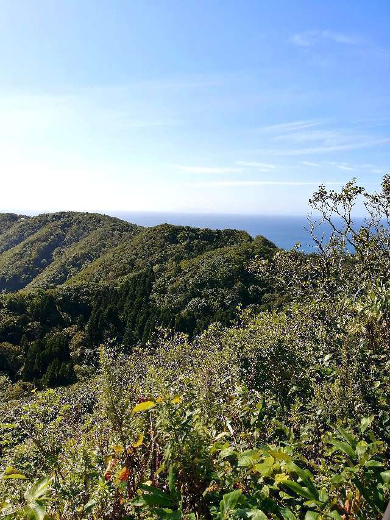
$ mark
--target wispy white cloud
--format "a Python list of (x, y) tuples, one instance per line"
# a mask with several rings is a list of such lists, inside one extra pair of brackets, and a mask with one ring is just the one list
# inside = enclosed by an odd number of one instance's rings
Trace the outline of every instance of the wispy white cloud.
[[(144, 120), (128, 119), (124, 118), (122, 121), (122, 127), (133, 128), (139, 128), (158, 127), (175, 126), (182, 123), (177, 120), (160, 120), (156, 121), (150, 120)], [(118, 120), (118, 125), (120, 122)]]
[(327, 40), (336, 43), (346, 45), (357, 45), (362, 42), (361, 38), (345, 33), (338, 32), (327, 30), (310, 30), (295, 34), (290, 38), (290, 42), (298, 46), (305, 47), (309, 47), (313, 46), (322, 40)]
[(314, 167), (318, 167), (321, 166), (317, 163), (305, 161), (303, 161), (302, 164), (306, 166)]
[(344, 140), (347, 138), (354, 138), (356, 134), (349, 134), (340, 130), (323, 130), (309, 129), (305, 131), (301, 131), (295, 130), (287, 133), (283, 133), (280, 135), (273, 136), (273, 141), (281, 141), (290, 142), (295, 144), (300, 143), (316, 141), (321, 141), (329, 143), (339, 142), (340, 140)]
[[(207, 88), (221, 86), (225, 83), (226, 78), (222, 76), (217, 76), (194, 75), (190, 76), (186, 76), (182, 77), (152, 80), (139, 82), (134, 85), (141, 88), (160, 89), (184, 89)], [(231, 79), (228, 75), (226, 79)]]
[(305, 148), (278, 149), (256, 150), (257, 153), (267, 154), (277, 156), (290, 156), (311, 155), (343, 151), (376, 147), (390, 142), (390, 138), (357, 140), (343, 144), (327, 144), (325, 143), (315, 147)]
[(294, 181), (256, 181), (249, 180), (245, 181), (215, 181), (195, 183), (190, 183), (186, 186), (195, 187), (228, 187), (251, 186), (319, 186), (319, 184), (334, 185), (343, 185), (345, 182), (316, 182)]
[(276, 165), (274, 164), (265, 163), (257, 162), (253, 162), (237, 161), (236, 164), (246, 167), (254, 168), (258, 168), (262, 171), (267, 171), (276, 169)]
[(175, 169), (176, 169), (185, 173), (194, 174), (221, 174), (242, 173), (248, 168), (253, 168), (257, 169), (262, 172), (266, 172), (268, 173), (275, 170), (277, 167), (277, 165), (268, 163), (240, 161), (236, 161), (236, 164), (240, 167), (223, 167), (201, 166), (174, 165)]
[(354, 120), (351, 123), (363, 128), (381, 128), (390, 126), (390, 117), (374, 117), (370, 118), (366, 118)]
[(371, 117), (367, 118), (363, 118), (354, 120), (351, 122), (355, 124), (358, 123), (369, 123), (376, 124), (374, 123), (383, 124), (390, 124), (390, 117)]
[(349, 162), (344, 162), (330, 161), (328, 164), (341, 170), (346, 171), (356, 171), (360, 169), (362, 167), (355, 165), (352, 166)]
[(356, 168), (354, 168), (349, 166), (343, 165), (337, 165), (337, 168), (341, 170), (350, 171), (356, 171)]
[(328, 163), (329, 164), (336, 167), (341, 170), (348, 171), (358, 171), (362, 172), (363, 171), (378, 174), (384, 174), (386, 170), (385, 168), (382, 169), (372, 164), (352, 164), (345, 162), (342, 163), (333, 161)]
[(242, 169), (244, 168), (220, 167), (188, 166), (182, 165), (175, 165), (176, 169), (185, 173), (196, 174), (220, 174), (241, 173), (245, 170)]
[(296, 131), (312, 127), (318, 126), (323, 124), (323, 122), (311, 120), (301, 120), (297, 121), (272, 125), (262, 127), (258, 130), (269, 133), (291, 131)]
[(297, 33), (293, 35), (290, 39), (290, 42), (298, 46), (307, 47), (311, 46), (313, 45), (315, 40), (313, 36), (312, 32), (306, 32), (302, 33)]
[(359, 37), (353, 36), (349, 34), (337, 32), (326, 30), (325, 30), (321, 32), (321, 36), (326, 39), (328, 39), (337, 43), (349, 45), (357, 45), (362, 42), (361, 38)]

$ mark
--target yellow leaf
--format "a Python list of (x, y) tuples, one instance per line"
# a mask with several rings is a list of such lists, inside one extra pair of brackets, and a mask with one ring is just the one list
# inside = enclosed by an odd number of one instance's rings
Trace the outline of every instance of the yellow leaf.
[(136, 405), (133, 409), (131, 413), (133, 414), (136, 413), (148, 410), (154, 407), (157, 404), (153, 401), (145, 401)]
[(270, 450), (269, 452), (275, 459), (279, 460), (283, 460), (289, 462), (293, 461), (292, 460), (292, 457), (286, 453), (282, 452), (283, 451)]
[(21, 471), (15, 469), (12, 467), (7, 467), (4, 472), (3, 477), (5, 479), (26, 479), (27, 477), (20, 472)]
[(257, 472), (264, 476), (269, 476), (272, 472), (272, 468), (261, 463), (257, 464), (255, 464), (252, 469), (253, 469), (254, 472)]
[(143, 434), (140, 434), (138, 437), (137, 441), (131, 445), (135, 448), (141, 446), (143, 442), (144, 436)]
[(182, 397), (177, 395), (178, 396), (172, 397), (174, 398), (170, 401), (174, 404), (178, 404), (182, 402)]
[(119, 445), (115, 445), (114, 447), (113, 445), (113, 449), (116, 454), (121, 454), (124, 450), (123, 446)]
[(289, 478), (286, 474), (282, 473), (280, 473), (275, 475), (275, 484), (278, 484), (287, 480), (289, 480)]
[(156, 400), (157, 401), (155, 402), (161, 404), (159, 403), (163, 402), (163, 399), (160, 395)]

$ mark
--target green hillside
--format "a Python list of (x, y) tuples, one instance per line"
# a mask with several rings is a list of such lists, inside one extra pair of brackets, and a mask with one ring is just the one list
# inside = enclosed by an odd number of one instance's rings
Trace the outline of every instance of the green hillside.
[[(390, 177), (384, 178), (380, 193), (370, 193), (350, 182), (338, 192), (321, 187), (311, 200), (312, 209), (334, 229), (329, 242), (318, 236), (318, 254), (279, 250), (266, 239), (231, 230), (215, 231), (165, 225), (144, 229), (100, 215), (62, 214), (21, 219), (15, 216), (3, 217), (3, 244), (10, 244), (1, 261), (12, 255), (15, 265), (3, 263), (15, 279), (23, 272), (24, 290), (0, 294), (0, 518), (44, 520), (160, 520), (381, 520), (390, 498), (390, 232)], [(356, 202), (364, 202), (370, 220), (357, 231), (350, 216)], [(46, 258), (48, 265), (44, 268), (35, 258)]]
[(12, 213), (0, 213), (0, 233), (2, 234), (9, 228), (19, 221), (25, 218), (24, 216), (19, 215)]
[(115, 218), (102, 215), (83, 213), (62, 212), (29, 217), (15, 218), (12, 224), (7, 219), (0, 235), (0, 291), (7, 291), (12, 292), (28, 287), (41, 287), (45, 288), (62, 284), (70, 277), (81, 270), (112, 247), (117, 246), (122, 240), (128, 240), (141, 229), (137, 226), (133, 225)]
[(113, 280), (143, 269), (152, 267), (156, 268), (160, 265), (173, 264), (185, 259), (193, 258), (205, 252), (232, 245), (239, 245), (252, 242), (250, 235), (246, 231), (201, 229), (165, 224), (143, 229), (130, 240), (126, 241), (108, 251), (94, 262), (72, 278), (68, 283), (97, 282)]
[(166, 224), (150, 228), (142, 228), (116, 218), (94, 214), (69, 212), (26, 217), (4, 215), (3, 232), (0, 236), (0, 300), (0, 368), (14, 380), (30, 381), (40, 386), (56, 386), (73, 382), (85, 371), (92, 370), (96, 362), (98, 345), (107, 340), (126, 345), (127, 350), (150, 341), (161, 326), (193, 335), (200, 333), (211, 323), (217, 321), (227, 324), (236, 318), (238, 306), (260, 305), (268, 287), (248, 271), (248, 264), (258, 255), (268, 259), (276, 250), (275, 246), (263, 237), (253, 238), (245, 231), (200, 229)]

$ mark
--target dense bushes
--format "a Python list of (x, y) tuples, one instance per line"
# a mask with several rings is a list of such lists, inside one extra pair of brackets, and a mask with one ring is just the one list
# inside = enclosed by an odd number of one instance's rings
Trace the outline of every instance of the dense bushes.
[[(390, 362), (389, 222), (389, 191), (386, 177), (379, 195), (366, 194), (351, 183), (339, 194), (321, 189), (312, 200), (324, 206), (324, 218), (340, 204), (346, 211), (346, 225), (336, 229), (329, 245), (319, 243), (319, 254), (306, 256), (294, 251), (280, 253), (264, 262), (261, 258), (253, 261), (249, 275), (261, 287), (268, 287), (270, 301), (278, 302), (272, 309), (248, 307), (233, 325), (214, 324), (198, 337), (161, 330), (151, 343), (131, 348), (106, 340), (99, 350), (98, 371), (69, 387), (37, 392), (17, 387), (3, 377), (0, 384), (6, 389), (0, 406), (1, 492), (3, 516), (11, 518), (48, 518), (211, 519), (247, 518), (256, 519), (380, 519), (390, 497)], [(373, 220), (357, 233), (349, 226), (348, 209), (358, 195), (364, 195)], [(66, 352), (66, 327), (48, 333), (43, 356), (46, 364), (57, 347)], [(109, 291), (95, 304), (103, 306), (96, 314), (96, 329), (100, 318), (111, 324), (112, 318), (102, 308), (114, 313), (115, 299)], [(149, 274), (129, 282), (128, 291), (151, 285), (154, 271)], [(119, 301), (124, 315), (135, 318), (125, 290)], [(79, 340), (68, 343), (78, 349), (87, 339), (78, 325)], [(359, 254), (351, 251), (348, 241), (358, 240)], [(184, 272), (191, 272), (191, 261), (180, 264)], [(141, 310), (144, 301), (141, 294), (135, 298)], [(213, 267), (212, 285), (219, 274)], [(196, 298), (203, 285), (194, 286)]]
[[(148, 353), (141, 348), (128, 355), (110, 347), (101, 348), (100, 377), (67, 389), (42, 393), (25, 405), (18, 404), (7, 414), (2, 433), (8, 437), (2, 461), (33, 481), (45, 476), (51, 479), (47, 489), (47, 510), (49, 515), (56, 511), (66, 518), (94, 516), (100, 518), (234, 518), (317, 518), (319, 514), (324, 518), (379, 518), (389, 492), (387, 459), (389, 455), (389, 403), (388, 358), (368, 377), (365, 368), (370, 350), (366, 328), (354, 329), (355, 317), (351, 311), (350, 326), (334, 336), (321, 327), (322, 314), (309, 313), (303, 304), (281, 313), (263, 313), (254, 319), (244, 315), (242, 325), (232, 330), (214, 326), (192, 343), (184, 336), (163, 336), (157, 349)], [(340, 362), (351, 350), (351, 339), (361, 342), (362, 348), (346, 381), (345, 367)], [(16, 477), (13, 484), (6, 478), (8, 494), (12, 488), (14, 505), (26, 485)], [(335, 309), (327, 320), (343, 321)]]

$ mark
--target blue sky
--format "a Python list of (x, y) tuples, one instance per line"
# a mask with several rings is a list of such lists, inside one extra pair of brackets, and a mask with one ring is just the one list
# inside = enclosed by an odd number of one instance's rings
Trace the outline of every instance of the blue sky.
[(370, 189), (378, 189), (383, 172), (390, 171), (390, 3), (384, 0), (302, 1), (136, 0), (3, 0), (0, 15), (0, 172), (2, 184), (0, 210), (101, 210), (138, 210), (234, 213), (306, 214), (309, 195), (323, 181), (336, 188), (354, 176)]

